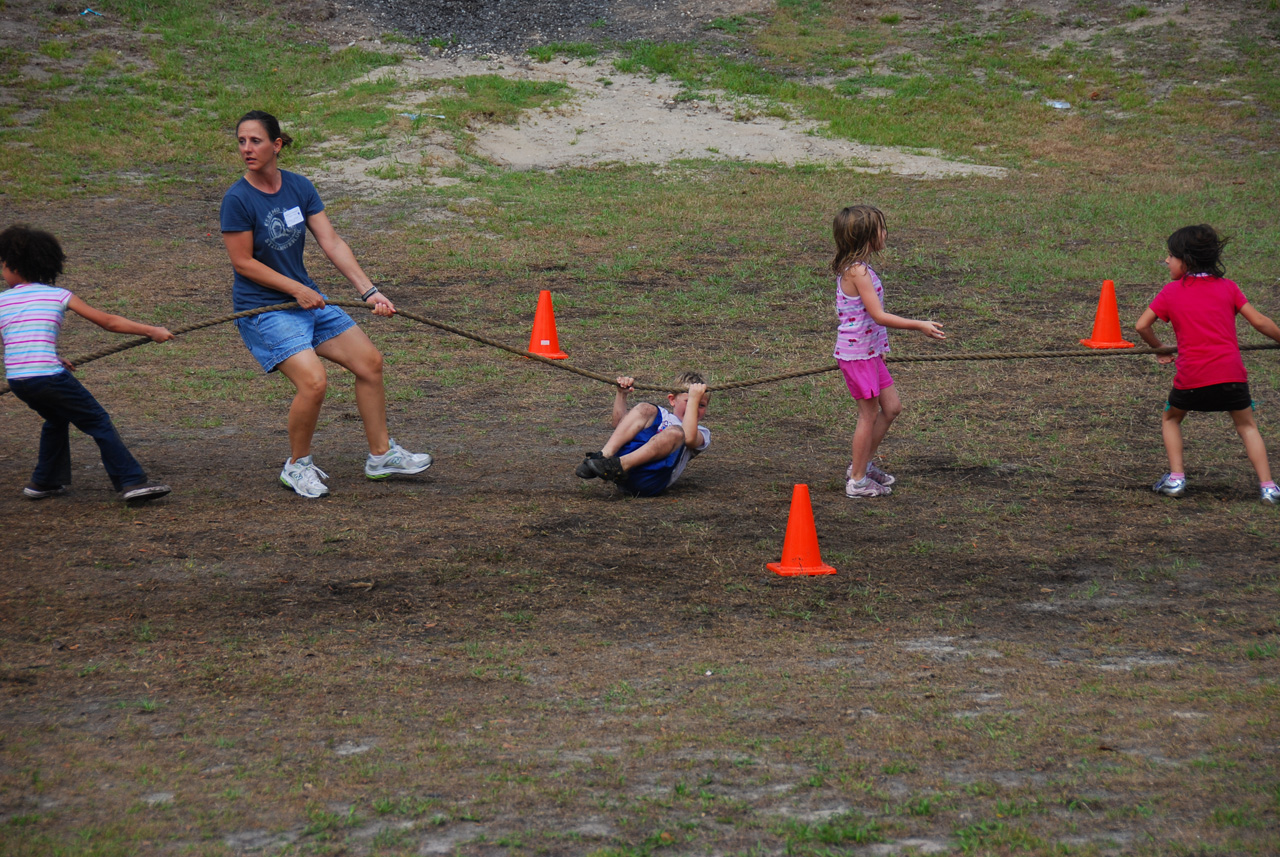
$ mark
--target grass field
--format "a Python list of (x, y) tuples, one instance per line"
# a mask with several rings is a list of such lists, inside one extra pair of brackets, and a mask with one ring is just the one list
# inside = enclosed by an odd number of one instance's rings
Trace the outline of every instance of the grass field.
[[(1187, 419), (1189, 495), (1173, 502), (1148, 490), (1165, 468), (1158, 416), (1172, 375), (1149, 358), (901, 365), (894, 371), (906, 408), (882, 450), (900, 485), (882, 502), (847, 501), (842, 487), (856, 411), (835, 374), (712, 395), (713, 447), (663, 499), (634, 502), (572, 476), (573, 466), (606, 438), (609, 388), (398, 319), (362, 322), (385, 355), (392, 434), (438, 458), (424, 478), (371, 484), (350, 381), (335, 370), (316, 445), (334, 496), (313, 504), (279, 490), (288, 384), (260, 374), (229, 326), (102, 360), (79, 371), (169, 498), (137, 510), (115, 500), (87, 438), (75, 438), (76, 478), (69, 496), (31, 504), (19, 496), (36, 456), (40, 420), (12, 396), (0, 397), (0, 855), (1032, 854), (1265, 855), (1279, 852), (1280, 533), (1226, 418)], [(228, 311), (229, 266), (217, 229), (218, 200), (239, 173), (230, 126), (248, 108), (273, 109), (300, 144), (287, 164), (304, 172), (375, 157), (407, 139), (448, 143), (455, 158), (442, 169), (406, 163), (383, 192), (322, 187), (331, 217), (367, 270), (403, 308), (524, 346), (539, 289), (552, 290), (561, 345), (584, 369), (662, 384), (690, 366), (721, 383), (831, 362), (830, 219), (843, 204), (872, 202), (888, 213), (890, 234), (880, 266), (890, 311), (945, 322), (946, 344), (895, 333), (895, 354), (1072, 348), (1090, 332), (1101, 279), (1115, 280), (1126, 327), (1164, 281), (1164, 238), (1179, 225), (1208, 221), (1230, 236), (1227, 271), (1263, 313), (1279, 316), (1280, 9), (1274, 0), (1209, 3), (911, 4), (896, 7), (781, 0), (766, 14), (721, 17), (683, 42), (543, 46), (532, 62), (595, 61), (604, 75), (658, 75), (752, 116), (811, 118), (822, 134), (1007, 168), (1007, 177), (925, 181), (837, 167), (690, 161), (511, 173), (483, 161), (469, 147), (484, 125), (566, 105), (569, 91), (488, 74), (435, 82), (417, 121), (402, 116), (403, 79), (365, 76), (419, 48), (390, 34), (343, 48), (289, 6), (119, 0), (98, 19), (79, 10), (4, 0), (0, 19), (0, 198), (4, 222), (28, 221), (57, 233), (70, 257), (65, 284), (97, 307), (171, 327)], [(809, 484), (827, 578), (783, 579), (774, 575), (795, 483)], [(1273, 351), (1246, 357), (1263, 436), (1276, 448), (1280, 377)], [(88, 352), (111, 337), (73, 318), (63, 331), (64, 354)], [(352, 297), (318, 255), (310, 270), (335, 296)]]

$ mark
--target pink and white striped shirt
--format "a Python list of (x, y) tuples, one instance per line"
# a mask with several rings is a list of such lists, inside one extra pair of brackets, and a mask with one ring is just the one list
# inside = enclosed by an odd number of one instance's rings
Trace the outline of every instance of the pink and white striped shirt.
[(12, 288), (0, 294), (0, 336), (3, 340), (6, 377), (11, 380), (45, 376), (65, 371), (57, 356), (57, 342), (67, 306), (72, 296), (69, 290), (37, 283), (27, 283)]

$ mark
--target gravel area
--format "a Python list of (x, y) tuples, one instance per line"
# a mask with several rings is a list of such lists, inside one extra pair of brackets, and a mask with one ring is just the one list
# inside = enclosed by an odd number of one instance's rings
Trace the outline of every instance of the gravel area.
[(688, 0), (527, 0), (358, 0), (357, 5), (376, 21), (407, 35), (445, 42), (447, 53), (487, 53), (522, 54), (532, 46), (557, 42), (588, 42), (603, 45), (639, 39), (688, 41), (692, 39), (715, 38), (719, 33), (705, 26), (716, 18), (764, 10), (772, 5), (771, 0), (713, 0), (699, 3)]

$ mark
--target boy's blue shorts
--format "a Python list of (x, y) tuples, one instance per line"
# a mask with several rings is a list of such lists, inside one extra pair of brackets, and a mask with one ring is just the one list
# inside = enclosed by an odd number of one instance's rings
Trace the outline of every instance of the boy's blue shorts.
[(317, 310), (295, 309), (274, 311), (240, 319), (236, 323), (243, 341), (265, 372), (274, 371), (279, 364), (298, 353), (314, 348), (356, 326), (356, 322), (341, 308), (327, 305)]
[[(675, 468), (681, 457), (687, 451), (682, 444), (668, 456), (628, 470), (622, 486), (624, 490), (637, 496), (648, 497), (655, 496), (661, 493), (668, 487)], [(638, 449), (658, 434), (662, 416), (659, 412), (650, 425), (643, 429), (619, 451), (618, 455), (623, 456)]]

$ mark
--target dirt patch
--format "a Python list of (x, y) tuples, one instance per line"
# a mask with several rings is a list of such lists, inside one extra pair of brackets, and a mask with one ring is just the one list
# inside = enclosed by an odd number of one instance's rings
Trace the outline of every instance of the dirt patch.
[(832, 164), (870, 172), (885, 172), (921, 178), (979, 175), (999, 178), (1007, 174), (1003, 168), (965, 163), (937, 156), (826, 138), (816, 134), (817, 123), (764, 116), (764, 105), (711, 92), (705, 100), (679, 100), (680, 88), (668, 81), (611, 73), (603, 79), (596, 68), (570, 62), (553, 71), (554, 77), (571, 85), (577, 98), (569, 109), (523, 118), (517, 127), (495, 126), (477, 137), (475, 149), (498, 164), (521, 170), (610, 163), (661, 164), (680, 159), (708, 159), (781, 164)]
[[(497, 74), (515, 80), (554, 81), (566, 84), (574, 94), (569, 104), (524, 115), (516, 126), (492, 125), (475, 128), (470, 150), (501, 166), (519, 170), (590, 166), (613, 163), (662, 165), (678, 159), (703, 159), (780, 164), (832, 164), (870, 172), (886, 172), (924, 179), (972, 175), (1000, 178), (1006, 175), (1004, 168), (960, 162), (929, 154), (819, 137), (816, 123), (764, 116), (762, 105), (709, 92), (704, 100), (678, 100), (679, 86), (666, 79), (616, 73), (603, 65), (571, 60), (536, 63), (509, 57), (483, 60), (468, 57), (406, 58), (403, 63), (372, 72), (368, 79), (397, 78), (408, 90), (396, 106), (408, 123), (420, 119), (430, 124), (429, 94), (412, 90), (416, 81), (448, 79), (471, 75)], [(426, 131), (426, 139), (408, 133), (387, 144), (386, 151), (371, 159), (350, 159), (334, 165), (329, 175), (348, 186), (362, 187), (364, 193), (419, 183), (440, 184), (440, 167), (459, 165), (446, 137)], [(397, 163), (421, 168), (389, 179), (377, 178)]]
[(554, 43), (588, 42), (594, 44), (617, 44), (637, 40), (664, 41), (715, 40), (716, 34), (705, 26), (716, 19), (762, 12), (774, 7), (771, 0), (712, 0), (703, 3), (692, 0), (562, 0), (553, 4), (531, 0), (430, 0), (419, 3), (400, 0), (361, 2), (373, 18), (455, 55), (486, 53), (519, 55), (532, 46)]

